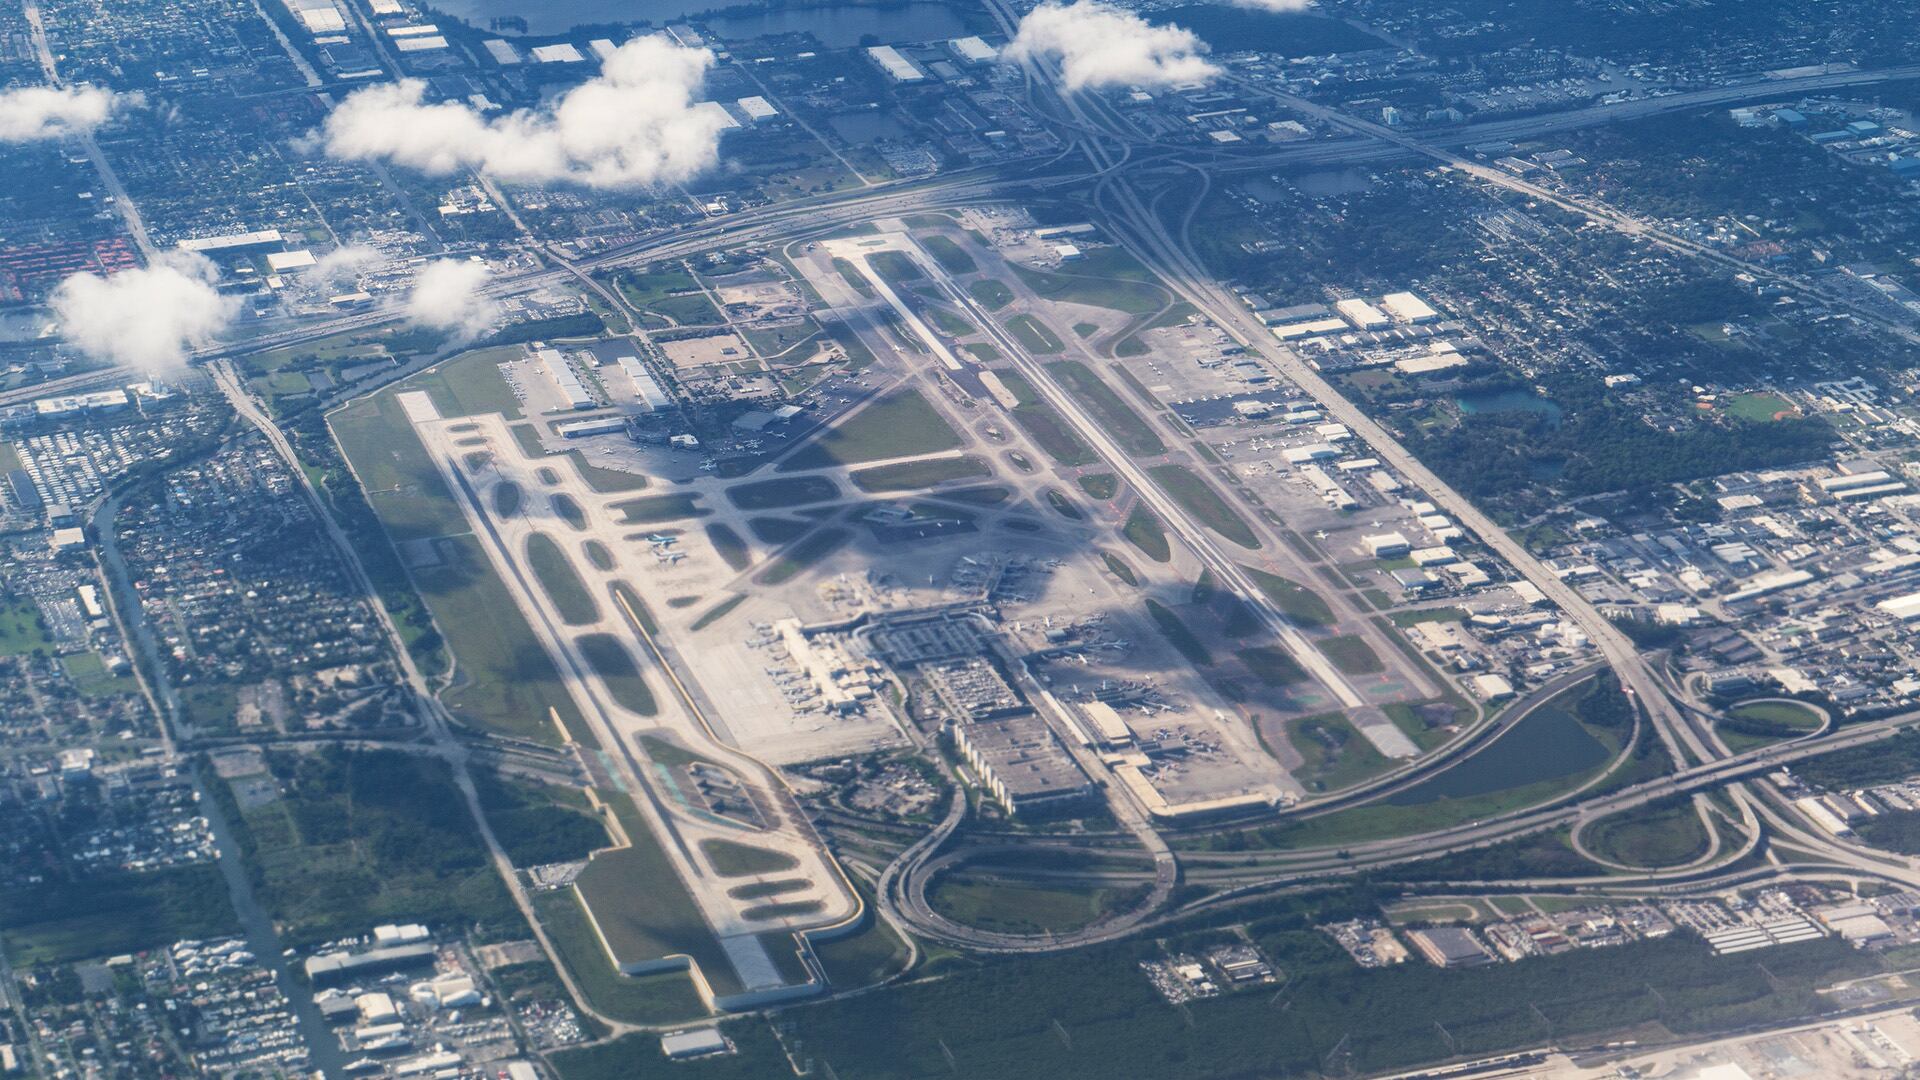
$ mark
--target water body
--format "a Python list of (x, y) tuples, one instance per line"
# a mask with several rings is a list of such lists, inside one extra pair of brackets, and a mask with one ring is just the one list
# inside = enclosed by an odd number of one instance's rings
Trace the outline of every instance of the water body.
[(888, 6), (844, 4), (815, 8), (785, 8), (707, 19), (706, 24), (714, 34), (725, 40), (740, 40), (791, 33), (808, 32), (826, 48), (853, 48), (869, 35), (884, 43), (914, 43), (961, 38), (969, 33), (964, 21), (945, 3), (911, 2)]
[(1293, 183), (1305, 194), (1314, 198), (1323, 198), (1362, 193), (1371, 188), (1372, 182), (1368, 172), (1353, 167), (1335, 170), (1323, 170), (1305, 173), (1294, 178)]
[[(844, 3), (815, 7), (770, 9), (701, 20), (720, 38), (732, 40), (807, 31), (828, 48), (849, 48), (859, 44), (863, 36), (871, 35), (886, 43), (931, 41), (966, 36), (965, 22), (946, 4), (926, 0), (884, 5)], [(577, 26), (638, 23), (660, 26), (731, 5), (729, 0), (464, 0), (432, 0), (434, 9), (481, 29), (488, 29), (495, 18), (523, 18), (530, 36), (563, 35)]]
[(1580, 724), (1571, 712), (1549, 705), (1531, 712), (1517, 726), (1497, 735), (1494, 742), (1462, 762), (1432, 778), (1385, 799), (1388, 804), (1406, 806), (1485, 795), (1548, 780), (1572, 776), (1600, 766), (1608, 760), (1609, 750)]
[(1479, 392), (1464, 394), (1456, 398), (1456, 403), (1464, 414), (1524, 411), (1542, 414), (1557, 424), (1563, 418), (1563, 411), (1558, 404), (1544, 397), (1523, 389), (1509, 389), (1491, 392)]
[(257, 900), (244, 863), (244, 856), (219, 803), (206, 793), (206, 784), (221, 782), (195, 774), (196, 787), (201, 795), (197, 809), (206, 818), (218, 855), (217, 865), (226, 883), (248, 947), (264, 966), (274, 970), (280, 990), (286, 995), (297, 1025), (310, 1051), (310, 1065), (330, 1080), (345, 1076), (348, 1061), (337, 1035), (325, 1021), (313, 999), (314, 990), (297, 979), (288, 967), (281, 940), (268, 913)]

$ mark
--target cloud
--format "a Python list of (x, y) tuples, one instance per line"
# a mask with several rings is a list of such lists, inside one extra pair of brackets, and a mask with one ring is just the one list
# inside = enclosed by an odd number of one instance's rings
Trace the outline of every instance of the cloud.
[(141, 102), (138, 94), (121, 95), (112, 91), (83, 84), (71, 87), (30, 86), (0, 92), (0, 145), (57, 139), (70, 134), (89, 133), (105, 122), (120, 108)]
[(491, 273), (484, 263), (465, 260), (443, 260), (425, 265), (415, 277), (413, 288), (405, 303), (405, 317), (410, 325), (447, 332), (460, 339), (474, 339), (487, 330), (499, 314), (499, 305), (481, 292)]
[(1201, 56), (1207, 47), (1194, 33), (1178, 26), (1154, 26), (1137, 15), (1094, 0), (1079, 0), (1069, 6), (1052, 1), (1032, 10), (1022, 20), (1004, 55), (1012, 61), (1050, 57), (1057, 58), (1067, 90), (1125, 85), (1162, 86), (1211, 80), (1221, 70)]
[(239, 299), (221, 294), (215, 286), (217, 271), (211, 262), (196, 254), (175, 252), (158, 256), (150, 266), (122, 271), (105, 278), (84, 272), (66, 277), (54, 291), (49, 302), (60, 323), (63, 339), (91, 357), (130, 366), (150, 375), (163, 375), (184, 367), (189, 347), (212, 338), (229, 324), (241, 308)]
[(731, 123), (718, 107), (697, 108), (693, 100), (715, 58), (709, 50), (685, 48), (654, 36), (628, 41), (606, 59), (601, 74), (547, 104), (489, 120), (461, 102), (423, 103), (425, 83), (412, 79), (360, 90), (347, 97), (328, 117), (318, 134), (318, 143), (335, 158), (386, 160), (437, 175), (469, 167), (501, 180), (531, 182), (567, 180), (599, 188), (625, 188), (686, 181), (717, 164), (719, 136)]
[(336, 289), (356, 283), (360, 273), (385, 259), (384, 255), (376, 249), (364, 244), (350, 243), (338, 247), (322, 256), (301, 275), (303, 284), (315, 291)]

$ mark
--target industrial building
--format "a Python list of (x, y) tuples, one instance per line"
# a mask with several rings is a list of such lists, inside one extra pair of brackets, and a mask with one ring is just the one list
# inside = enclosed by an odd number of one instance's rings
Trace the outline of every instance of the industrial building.
[(1077, 762), (1061, 747), (1044, 720), (1030, 713), (987, 721), (955, 724), (953, 728), (955, 744), (980, 781), (1010, 815), (1043, 813), (1076, 805), (1091, 796), (1093, 786)]
[(1392, 321), (1386, 314), (1363, 299), (1348, 299), (1339, 301), (1335, 305), (1336, 311), (1357, 329), (1366, 330), (1374, 330), (1383, 329), (1391, 325)]
[(995, 59), (998, 54), (996, 49), (978, 36), (968, 36), (948, 42), (950, 49), (960, 58), (969, 63), (987, 63)]
[(866, 52), (870, 59), (891, 79), (897, 83), (914, 83), (924, 81), (925, 73), (915, 64), (891, 46), (882, 45), (868, 48)]
[(1437, 967), (1472, 967), (1493, 963), (1494, 959), (1471, 931), (1458, 927), (1434, 927), (1407, 932), (1407, 936), (1424, 958)]
[(750, 96), (738, 99), (735, 104), (751, 123), (757, 123), (779, 116), (779, 110), (762, 96)]
[(432, 962), (436, 954), (435, 945), (424, 941), (380, 947), (360, 952), (339, 951), (319, 954), (306, 959), (304, 968), (308, 981), (316, 985), (333, 982), (343, 982)]
[(543, 347), (535, 352), (536, 359), (543, 372), (552, 380), (559, 392), (570, 408), (579, 410), (591, 408), (597, 403), (559, 350)]
[(113, 412), (127, 407), (131, 402), (124, 388), (86, 393), (64, 395), (34, 400), (33, 407), (36, 418), (45, 420), (58, 419), (84, 414)]
[(1405, 323), (1422, 324), (1434, 321), (1440, 317), (1438, 312), (1416, 295), (1410, 292), (1397, 292), (1383, 297), (1381, 306), (1395, 318)]

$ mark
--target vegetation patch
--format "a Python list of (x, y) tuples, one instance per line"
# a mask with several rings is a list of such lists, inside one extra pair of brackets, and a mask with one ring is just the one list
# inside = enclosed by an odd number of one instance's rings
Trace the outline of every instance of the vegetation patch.
[(1020, 314), (1006, 320), (1005, 325), (1028, 352), (1037, 355), (1053, 355), (1064, 351), (1065, 345), (1052, 330), (1033, 316)]
[(1581, 838), (1587, 849), (1603, 860), (1632, 867), (1652, 869), (1683, 865), (1703, 856), (1710, 848), (1711, 840), (1690, 796), (1676, 796), (1599, 819), (1585, 829)]
[(992, 476), (992, 468), (983, 458), (968, 456), (923, 460), (876, 467), (852, 473), (849, 478), (857, 488), (872, 493), (886, 492), (930, 487), (946, 482)]
[(970, 282), (967, 286), (967, 290), (974, 300), (989, 310), (998, 311), (1013, 301), (1014, 295), (1010, 287), (998, 279), (987, 277)]
[(962, 443), (958, 435), (916, 389), (894, 391), (857, 412), (782, 461), (777, 470), (784, 472), (858, 464), (871, 461), (938, 453), (958, 448)]
[(1333, 613), (1324, 599), (1311, 589), (1284, 577), (1251, 567), (1241, 567), (1276, 607), (1297, 625), (1309, 628), (1331, 625), (1334, 621)]
[(710, 511), (698, 505), (697, 496), (687, 493), (673, 493), (636, 498), (613, 504), (612, 509), (619, 515), (621, 523), (646, 525), (676, 521), (707, 516)]
[(1365, 639), (1355, 635), (1338, 635), (1318, 640), (1315, 645), (1339, 670), (1348, 675), (1359, 675), (1379, 673), (1385, 670), (1384, 664)]
[(1152, 457), (1165, 453), (1167, 449), (1147, 421), (1143, 418), (1103, 381), (1083, 364), (1069, 360), (1048, 364), (1048, 370), (1092, 415), (1093, 419), (1131, 455), (1137, 457)]
[(754, 876), (792, 870), (799, 866), (798, 860), (782, 852), (722, 839), (701, 840), (699, 845), (715, 872), (723, 877), (737, 877)]
[(750, 564), (750, 551), (745, 541), (737, 532), (727, 525), (717, 523), (705, 525), (706, 533), (716, 552), (731, 569), (737, 572), (744, 570)]
[(627, 647), (610, 633), (585, 634), (576, 639), (576, 644), (595, 672), (606, 685), (618, 705), (639, 715), (650, 716), (657, 714), (657, 704), (650, 688)]
[(1136, 504), (1124, 525), (1123, 532), (1127, 539), (1154, 561), (1165, 563), (1171, 560), (1171, 552), (1168, 537), (1158, 519), (1142, 504)]
[(1311, 792), (1319, 793), (1340, 790), (1385, 771), (1391, 763), (1339, 712), (1291, 720), (1286, 726), (1288, 741), (1303, 762), (1296, 775)]
[(1001, 370), (994, 373), (1019, 402), (1011, 412), (1014, 420), (1041, 449), (1062, 466), (1075, 467), (1091, 464), (1097, 460), (1093, 452), (1067, 424), (1051, 406), (1042, 401), (1030, 383), (1022, 376), (1010, 370)]
[(832, 480), (822, 476), (802, 476), (779, 478), (733, 486), (726, 489), (727, 498), (741, 509), (752, 510), (780, 509), (831, 500), (839, 496), (839, 490)]
[(1112, 473), (1094, 473), (1080, 476), (1077, 481), (1082, 490), (1093, 499), (1104, 502), (1112, 499), (1117, 495), (1119, 488), (1118, 478)]
[(1262, 546), (1246, 520), (1239, 514), (1206, 482), (1183, 466), (1171, 464), (1150, 467), (1150, 473), (1163, 490), (1201, 523), (1236, 545), (1249, 550), (1257, 550)]
[(600, 614), (598, 606), (556, 541), (542, 533), (533, 533), (527, 538), (526, 550), (529, 566), (566, 625), (585, 625), (598, 621)]
[(754, 579), (758, 584), (775, 585), (785, 582), (823, 559), (851, 539), (851, 532), (837, 527), (829, 527), (815, 530), (796, 542), (781, 550), (769, 567)]

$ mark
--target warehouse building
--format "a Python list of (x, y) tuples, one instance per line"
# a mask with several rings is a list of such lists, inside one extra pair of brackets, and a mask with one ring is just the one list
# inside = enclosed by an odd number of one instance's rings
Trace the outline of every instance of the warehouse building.
[(1382, 307), (1394, 317), (1402, 322), (1414, 324), (1422, 324), (1438, 320), (1439, 313), (1416, 295), (1410, 292), (1399, 292), (1386, 295), (1382, 300)]
[(1348, 299), (1339, 301), (1335, 305), (1337, 312), (1356, 328), (1363, 330), (1374, 330), (1383, 329), (1391, 325), (1391, 320), (1385, 313), (1363, 299)]
[(867, 55), (891, 79), (898, 84), (923, 82), (926, 74), (915, 64), (891, 46), (883, 45), (867, 48)]

